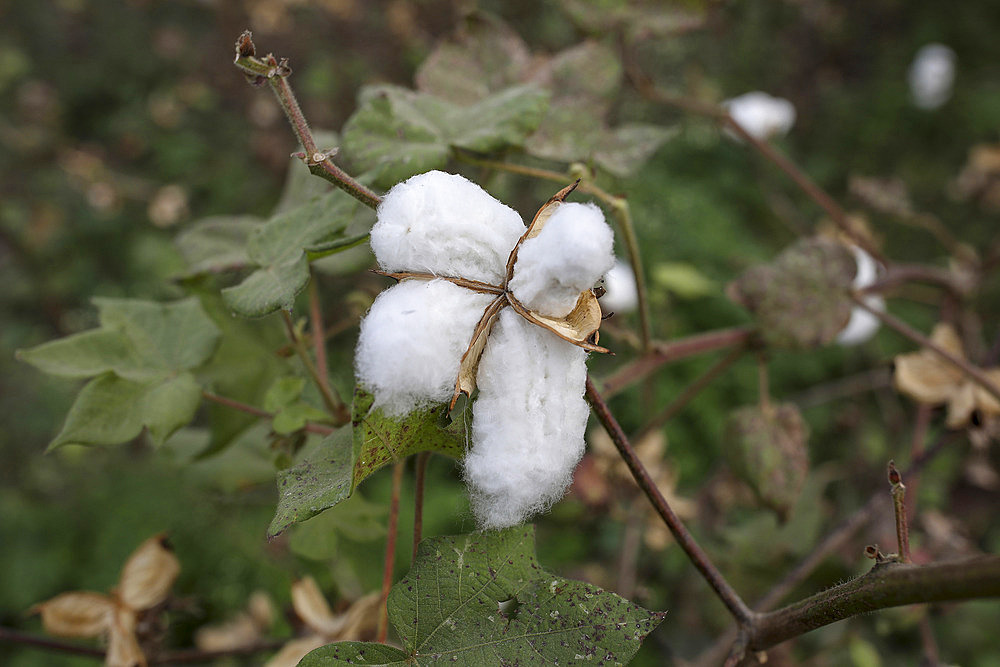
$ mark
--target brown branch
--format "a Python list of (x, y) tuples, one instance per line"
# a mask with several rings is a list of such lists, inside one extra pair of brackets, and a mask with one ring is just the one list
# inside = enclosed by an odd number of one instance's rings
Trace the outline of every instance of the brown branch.
[(611, 438), (638, 485), (647, 497), (689, 559), (737, 621), (742, 625), (750, 621), (754, 614), (717, 569), (688, 531), (651, 478), (632, 447), (622, 429), (588, 376), (586, 386), (586, 395), (591, 404), (594, 413)]
[[(273, 419), (275, 415), (272, 413), (239, 401), (203, 390), (202, 397), (218, 404), (259, 417), (269, 419)], [(303, 428), (304, 431), (321, 435), (328, 435), (337, 430), (333, 427), (327, 426), (313, 422), (307, 422)]]
[(305, 152), (297, 155), (304, 161), (311, 173), (332, 183), (371, 208), (376, 208), (381, 201), (381, 197), (349, 175), (330, 160), (333, 151), (319, 151), (310, 129), (287, 78), (292, 73), (285, 58), (279, 62), (271, 53), (262, 59), (256, 57), (250, 31), (244, 31), (237, 42), (237, 51), (234, 64), (246, 74), (251, 82), (256, 84), (267, 82), (275, 94)]
[(388, 522), (384, 569), (376, 637), (376, 642), (385, 643), (387, 638), (388, 628), (387, 600), (393, 581), (398, 525), (399, 505), (405, 461), (399, 461), (393, 466), (392, 489)]
[(717, 330), (667, 342), (654, 342), (652, 351), (636, 359), (620, 369), (602, 382), (603, 396), (609, 398), (629, 386), (653, 373), (664, 364), (700, 354), (739, 345), (751, 345), (754, 332), (753, 327), (737, 327), (737, 328)]
[(887, 562), (878, 564), (862, 576), (777, 611), (758, 615), (748, 630), (748, 649), (762, 650), (829, 624), (857, 615), (891, 607), (913, 604), (952, 601), (991, 597), (1000, 597), (1000, 556), (991, 555), (959, 561), (920, 565)]
[(26, 633), (0, 626), (0, 642), (6, 642), (28, 646), (50, 651), (97, 658), (103, 660), (105, 656), (105, 651), (97, 648), (37, 635)]
[(929, 349), (961, 371), (972, 380), (985, 389), (1000, 401), (1000, 389), (986, 375), (982, 370), (974, 366), (967, 361), (946, 350), (903, 321), (888, 313), (872, 307), (856, 294), (850, 295), (854, 302), (878, 318), (882, 323), (918, 344)]

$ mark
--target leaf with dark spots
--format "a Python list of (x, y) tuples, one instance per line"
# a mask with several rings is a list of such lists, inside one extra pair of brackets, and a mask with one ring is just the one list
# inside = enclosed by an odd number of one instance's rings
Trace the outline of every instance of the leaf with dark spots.
[[(422, 542), (410, 573), (392, 588), (388, 602), (389, 616), (401, 639), (404, 651), (379, 664), (428, 664), (440, 662), (475, 665), (594, 664), (626, 664), (635, 654), (644, 638), (663, 620), (665, 612), (651, 612), (596, 586), (559, 577), (540, 568), (535, 556), (533, 526), (519, 526), (502, 531), (433, 538)], [(311, 653), (299, 665), (306, 667), (321, 667), (346, 664), (348, 652), (361, 650), (356, 642), (326, 646)], [(369, 664), (367, 655), (364, 662), (357, 660), (352, 664)]]

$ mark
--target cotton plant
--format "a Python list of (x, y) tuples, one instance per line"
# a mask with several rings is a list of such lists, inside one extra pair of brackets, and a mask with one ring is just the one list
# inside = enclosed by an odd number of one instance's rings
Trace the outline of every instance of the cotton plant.
[(374, 405), (393, 418), (446, 402), (453, 408), (460, 395), (479, 390), (472, 409), (471, 444), (463, 465), (474, 512), (481, 527), (494, 529), (517, 525), (561, 498), (583, 453), (588, 407), (584, 399), (587, 351), (607, 351), (597, 344), (602, 313), (592, 286), (614, 265), (613, 235), (598, 206), (564, 201), (576, 185), (566, 187), (541, 207), (527, 228), (517, 213), (463, 177), (432, 170), (396, 185), (384, 197), (371, 233), (371, 245), (383, 273), (400, 281), (378, 296), (362, 323), (355, 361), (359, 384), (374, 395)]
[(778, 136), (783, 136), (789, 132), (796, 122), (796, 111), (791, 102), (785, 99), (773, 96), (761, 91), (752, 91), (723, 102), (722, 106), (736, 123), (754, 138), (765, 141)]
[(638, 289), (634, 272), (629, 264), (617, 258), (611, 269), (605, 274), (603, 284), (605, 292), (600, 300), (603, 309), (616, 313), (625, 313), (634, 311), (638, 305)]

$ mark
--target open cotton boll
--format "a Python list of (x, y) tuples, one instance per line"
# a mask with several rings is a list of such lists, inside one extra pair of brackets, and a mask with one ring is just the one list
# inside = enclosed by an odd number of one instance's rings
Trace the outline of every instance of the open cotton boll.
[(787, 134), (794, 125), (796, 118), (796, 110), (790, 101), (759, 91), (753, 91), (725, 101), (722, 104), (734, 121), (752, 136), (760, 140), (764, 140)]
[(592, 204), (564, 203), (558, 207), (538, 235), (523, 242), (519, 249), (513, 277), (509, 284), (512, 294), (527, 308), (547, 316), (560, 317), (567, 315), (574, 307), (582, 291), (590, 288), (614, 265), (613, 234), (600, 209)]
[(473, 510), (482, 528), (501, 528), (521, 523), (533, 514), (543, 511), (560, 498), (572, 480), (572, 472), (584, 452), (588, 407), (583, 397), (586, 376), (585, 351), (526, 321), (511, 309), (505, 309), (498, 317), (480, 362), (477, 380), (480, 394), (473, 408), (473, 447), (465, 459), (465, 478), (470, 488)]
[(498, 201), (477, 185), (460, 176), (437, 171), (431, 171), (411, 178), (393, 187), (384, 197), (377, 211), (378, 220), (371, 230), (371, 246), (383, 270), (391, 272), (421, 272), (469, 279), (499, 284), (503, 279), (509, 253), (524, 232), (524, 225), (518, 213)]
[(934, 110), (943, 105), (951, 96), (955, 75), (956, 54), (952, 49), (942, 44), (932, 43), (924, 46), (918, 51), (909, 69), (908, 80), (912, 99), (916, 107), (927, 110)]
[(638, 294), (635, 276), (631, 267), (620, 259), (616, 259), (614, 266), (607, 272), (604, 278), (604, 286), (606, 293), (599, 299), (604, 313), (610, 312), (623, 313), (634, 311), (638, 304)]
[(383, 408), (388, 415), (399, 416), (419, 408), (448, 401), (452, 396), (461, 358), (468, 346), (474, 329), (485, 308), (494, 297), (473, 292), (443, 280), (424, 281), (406, 280), (379, 294), (362, 323), (355, 360), (359, 384), (374, 395), (374, 405)]
[[(839, 333), (836, 338), (837, 343), (844, 346), (851, 346), (863, 344), (872, 338), (880, 327), (881, 323), (878, 317), (857, 305), (852, 310), (847, 324)], [(851, 249), (856, 261), (857, 268), (855, 277), (852, 283), (853, 289), (860, 290), (868, 287), (875, 283), (878, 277), (878, 263), (868, 252), (853, 244)], [(876, 293), (864, 297), (865, 303), (870, 307), (883, 312), (887, 309), (884, 298)]]

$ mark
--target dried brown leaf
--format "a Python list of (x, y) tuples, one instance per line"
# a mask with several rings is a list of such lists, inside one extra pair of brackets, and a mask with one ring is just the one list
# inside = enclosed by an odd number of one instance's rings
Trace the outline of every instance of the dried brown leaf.
[(114, 619), (109, 628), (108, 639), (108, 645), (105, 663), (107, 667), (143, 667), (147, 665), (146, 659), (138, 643), (135, 633), (137, 620), (135, 612), (129, 609), (118, 606), (113, 615)]
[(334, 634), (339, 630), (340, 622), (333, 614), (325, 598), (312, 577), (308, 576), (293, 583), (291, 589), (292, 604), (296, 613), (310, 629), (324, 635)]
[(180, 570), (180, 563), (170, 547), (165, 534), (159, 534), (143, 542), (130, 557), (123, 567), (116, 593), (121, 602), (131, 609), (139, 611), (151, 608), (164, 601)]
[(596, 344), (602, 315), (598, 300), (592, 290), (585, 290), (579, 297), (576, 305), (572, 311), (563, 318), (554, 318), (527, 310), (512, 294), (508, 297), (511, 305), (521, 316), (536, 325), (546, 329), (563, 339), (589, 351), (606, 353), (610, 351)]
[(280, 651), (273, 656), (265, 665), (265, 667), (296, 667), (302, 658), (310, 652), (329, 643), (323, 636), (316, 634), (292, 640), (285, 644)]
[(49, 633), (57, 636), (86, 638), (99, 636), (110, 627), (115, 609), (115, 602), (109, 597), (98, 592), (67, 592), (32, 607), (31, 613), (39, 613), (45, 630)]

